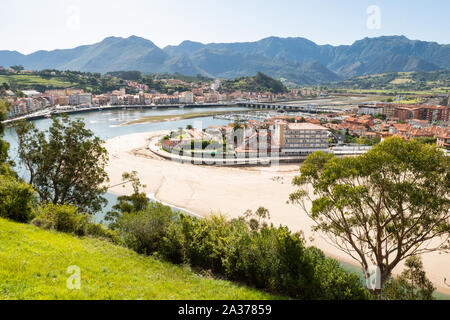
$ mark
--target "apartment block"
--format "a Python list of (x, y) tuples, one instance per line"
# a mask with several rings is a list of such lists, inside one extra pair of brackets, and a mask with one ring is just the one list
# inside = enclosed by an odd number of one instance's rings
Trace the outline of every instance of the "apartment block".
[(281, 155), (291, 156), (302, 155), (316, 152), (317, 151), (327, 151), (329, 146), (328, 143), (329, 132), (327, 128), (319, 125), (308, 123), (292, 123), (288, 124), (283, 124), (279, 125), (279, 132)]

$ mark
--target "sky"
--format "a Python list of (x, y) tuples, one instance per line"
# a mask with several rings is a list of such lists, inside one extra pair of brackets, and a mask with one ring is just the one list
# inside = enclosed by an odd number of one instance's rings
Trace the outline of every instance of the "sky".
[(127, 37), (133, 35), (149, 39), (162, 48), (168, 45), (177, 45), (186, 39), (205, 43), (216, 42), (235, 42), (256, 41), (269, 36), (290, 37), (304, 37), (317, 43), (337, 45), (350, 44), (365, 37), (375, 37), (383, 35), (404, 35), (411, 39), (433, 41), (443, 44), (450, 44), (450, 0), (411, 1), (399, 0), (229, 0), (43, 0), (36, 1), (22, 0), (0, 0), (0, 50), (16, 50), (25, 54), (40, 50), (64, 49), (98, 42), (109, 36)]

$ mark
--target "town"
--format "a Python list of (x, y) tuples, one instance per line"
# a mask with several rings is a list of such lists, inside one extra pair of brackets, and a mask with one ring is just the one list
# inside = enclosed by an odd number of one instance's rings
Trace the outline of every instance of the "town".
[[(291, 126), (295, 123), (308, 123), (327, 130), (329, 143), (320, 140), (320, 148), (313, 143), (294, 144), (300, 155), (311, 153), (319, 149), (326, 149), (330, 146), (373, 145), (390, 136), (398, 136), (404, 139), (424, 139), (443, 148), (450, 149), (450, 99), (446, 98), (441, 105), (425, 104), (384, 103), (375, 101), (359, 105), (350, 95), (342, 100), (342, 95), (312, 90), (307, 88), (292, 88), (279, 93), (265, 92), (253, 92), (238, 90), (227, 92), (221, 89), (221, 80), (204, 80), (197, 82), (189, 82), (168, 77), (158, 81), (171, 88), (183, 88), (170, 94), (156, 91), (140, 81), (126, 80), (121, 81), (122, 88), (99, 94), (94, 94), (77, 88), (55, 89), (48, 89), (43, 92), (35, 90), (12, 91), (7, 84), (3, 84), (3, 92), (11, 107), (8, 115), (10, 119), (33, 116), (48, 117), (59, 112), (69, 112), (79, 110), (92, 110), (110, 107), (156, 107), (160, 106), (173, 107), (187, 105), (198, 106), (215, 104), (224, 106), (231, 105), (252, 106), (261, 109), (270, 109), (251, 113), (222, 116), (222, 118), (245, 122), (245, 128), (254, 132), (262, 128), (268, 128), (271, 133), (266, 138), (272, 146), (273, 137), (277, 136), (277, 146), (284, 144), (280, 139), (280, 125)], [(236, 146), (236, 154), (254, 155), (259, 153), (248, 145)], [(0, 74), (12, 74), (33, 75), (33, 71), (0, 68)], [(322, 109), (314, 106), (320, 105), (321, 101), (330, 101), (332, 108)], [(285, 104), (290, 106), (285, 108), (270, 106), (271, 101), (277, 101), (281, 105)], [(249, 139), (253, 134), (247, 131), (245, 136)], [(219, 128), (224, 134), (227, 128)], [(295, 111), (300, 105), (302, 111)], [(313, 101), (305, 106), (304, 102)], [(296, 153), (286, 152), (292, 155)]]

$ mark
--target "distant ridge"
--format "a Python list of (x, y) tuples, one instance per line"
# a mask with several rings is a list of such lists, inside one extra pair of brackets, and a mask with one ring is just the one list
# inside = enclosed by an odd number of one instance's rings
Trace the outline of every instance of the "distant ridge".
[(16, 51), (0, 51), (0, 65), (7, 67), (14, 65), (22, 65), (27, 69), (39, 70), (46, 69), (73, 70), (104, 73), (114, 71), (137, 70), (146, 73), (179, 73), (187, 75), (201, 74), (207, 76), (227, 79), (254, 75), (258, 72), (263, 72), (277, 79), (284, 79), (300, 84), (309, 85), (332, 82), (356, 76), (393, 72), (450, 70), (450, 45), (444, 45), (433, 42), (411, 40), (403, 36), (386, 36), (375, 38), (365, 38), (350, 45), (335, 46), (327, 45), (318, 45), (306, 38), (289, 38), (269, 37), (255, 42), (202, 44), (198, 42), (184, 41), (179, 46), (168, 46), (162, 49), (149, 40), (135, 36), (127, 38), (109, 37), (98, 43), (70, 49), (47, 51), (39, 51), (26, 56)]

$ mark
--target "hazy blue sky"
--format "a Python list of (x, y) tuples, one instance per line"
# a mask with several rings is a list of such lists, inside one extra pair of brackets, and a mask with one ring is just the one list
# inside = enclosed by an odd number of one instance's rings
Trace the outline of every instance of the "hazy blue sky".
[[(319, 44), (350, 44), (361, 38), (383, 35), (405, 35), (410, 38), (437, 42), (446, 44), (450, 43), (450, 0), (411, 1), (401, 0), (254, 0), (84, 0), (0, 0), (0, 50), (17, 50), (23, 53), (28, 53), (41, 49), (69, 48), (84, 44), (97, 42), (108, 36), (124, 36), (137, 35), (151, 40), (157, 45), (161, 47), (171, 44), (178, 44), (185, 39), (203, 42), (231, 42), (254, 41), (268, 36), (295, 37), (305, 37)], [(367, 9), (373, 5), (378, 6), (380, 13), (380, 19), (376, 19), (376, 10), (368, 14)]]

